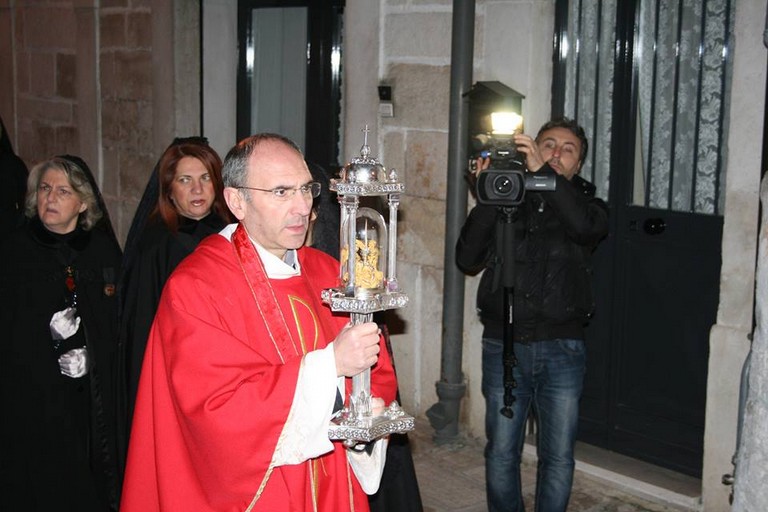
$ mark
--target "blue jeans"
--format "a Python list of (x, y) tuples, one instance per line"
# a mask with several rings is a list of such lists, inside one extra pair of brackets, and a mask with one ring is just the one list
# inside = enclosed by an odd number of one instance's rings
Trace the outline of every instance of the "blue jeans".
[(482, 390), (486, 400), (486, 428), (487, 444), (485, 449), (487, 501), (489, 512), (521, 512), (525, 510), (521, 490), (520, 465), (525, 433), (525, 426), (529, 411), (532, 405), (538, 425), (537, 453), (538, 459), (535, 510), (539, 512), (565, 512), (569, 500), (573, 478), (574, 462), (573, 452), (578, 420), (578, 405), (582, 390), (586, 361), (584, 340), (562, 339), (513, 344), (518, 363), (513, 372), (517, 386), (514, 390), (513, 417), (508, 418), (499, 413), (503, 406), (503, 367), (502, 362), (503, 344), (501, 340), (484, 338), (482, 358)]

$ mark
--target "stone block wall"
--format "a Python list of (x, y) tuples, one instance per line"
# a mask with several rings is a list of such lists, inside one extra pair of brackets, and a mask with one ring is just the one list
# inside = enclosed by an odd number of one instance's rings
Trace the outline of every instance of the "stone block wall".
[(0, 111), (16, 151), (29, 167), (52, 155), (68, 153), (81, 156), (93, 170), (106, 201), (112, 222), (121, 241), (125, 239), (136, 207), (156, 161), (175, 135), (199, 135), (199, 106), (185, 101), (182, 114), (175, 98), (199, 98), (197, 45), (193, 43), (174, 44), (175, 39), (198, 33), (200, 24), (187, 22), (190, 14), (197, 16), (200, 2), (185, 0), (42, 0), (36, 1), (0, 0)]
[(151, 2), (135, 1), (106, 1), (99, 13), (99, 26), (100, 42), (99, 46), (103, 166), (105, 171), (102, 189), (109, 201), (108, 205), (121, 237), (127, 236), (133, 214), (152, 170), (159, 156), (153, 146), (153, 60), (151, 24), (152, 11)]
[(768, 178), (764, 177), (761, 186), (762, 219), (758, 242), (758, 259), (756, 285), (756, 325), (746, 374), (748, 383), (747, 388), (742, 391), (746, 394), (742, 430), (736, 460), (733, 510), (737, 512), (764, 509), (768, 501), (768, 437), (768, 378), (768, 298), (768, 211), (766, 207), (768, 200)]
[[(731, 488), (722, 484), (723, 474), (735, 472), (732, 463), (737, 446), (736, 437), (739, 419), (740, 381), (744, 361), (749, 351), (755, 308), (764, 308), (766, 304), (755, 304), (755, 264), (757, 256), (760, 175), (764, 122), (764, 108), (755, 108), (754, 97), (764, 98), (766, 79), (766, 51), (763, 41), (765, 6), (747, 2), (735, 3), (733, 63), (728, 118), (726, 184), (720, 286), (720, 298), (716, 323), (710, 332), (702, 487), (702, 509), (708, 512), (726, 512), (732, 510), (729, 501)], [(755, 456), (754, 461), (765, 460), (765, 424), (752, 424), (762, 433), (762, 446), (753, 445), (749, 448)], [(745, 466), (736, 467), (737, 480), (746, 475)], [(739, 508), (734, 505), (733, 510), (761, 510), (764, 506)], [(758, 420), (756, 416), (743, 419), (748, 422)], [(752, 374), (765, 380), (766, 374)]]
[(394, 118), (379, 118), (379, 157), (388, 168), (396, 168), (407, 190), (399, 213), (398, 242), (398, 274), (402, 286), (411, 299), (407, 307), (397, 312), (403, 323), (393, 340), (402, 400), (407, 410), (415, 414), (421, 414), (436, 401), (435, 384), (440, 375), (442, 304), (447, 156), (449, 105), (451, 29), (451, 2), (404, 2), (392, 1), (383, 3), (380, 25), (380, 44), (382, 59), (379, 64), (379, 82), (392, 86), (394, 105)]
[(42, 2), (30, 5), (22, 4), (15, 7), (12, 18), (14, 39), (11, 44), (15, 66), (16, 108), (18, 116), (15, 150), (30, 167), (35, 162), (55, 153), (68, 153), (79, 154), (78, 101), (74, 86), (76, 78), (77, 21), (73, 6), (56, 2), (54, 6)]

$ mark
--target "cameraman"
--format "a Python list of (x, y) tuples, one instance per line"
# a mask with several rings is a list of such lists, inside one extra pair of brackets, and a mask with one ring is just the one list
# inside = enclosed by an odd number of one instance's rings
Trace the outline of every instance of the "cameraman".
[[(529, 172), (555, 172), (556, 188), (551, 191), (527, 193), (513, 214), (514, 242), (514, 271), (512, 335), (517, 363), (512, 372), (517, 385), (513, 391), (512, 418), (501, 415), (504, 393), (502, 360), (505, 316), (503, 310), (505, 287), (494, 281), (494, 272), (500, 272), (496, 251), (497, 219), (506, 208), (479, 204), (472, 209), (463, 227), (456, 249), (457, 264), (463, 272), (474, 275), (484, 269), (477, 295), (477, 308), (484, 327), (482, 361), (482, 390), (486, 400), (486, 486), (489, 511), (524, 511), (520, 479), (520, 463), (525, 434), (525, 423), (532, 405), (538, 425), (538, 462), (535, 510), (542, 512), (565, 511), (570, 497), (574, 465), (573, 451), (578, 419), (578, 404), (582, 390), (585, 367), (584, 328), (594, 307), (591, 289), (591, 253), (608, 231), (608, 211), (604, 202), (595, 197), (595, 186), (577, 175), (587, 154), (588, 143), (583, 129), (572, 120), (562, 118), (543, 124), (535, 140), (526, 134), (514, 135), (514, 142)], [(475, 177), (492, 164), (487, 158), (477, 160)]]

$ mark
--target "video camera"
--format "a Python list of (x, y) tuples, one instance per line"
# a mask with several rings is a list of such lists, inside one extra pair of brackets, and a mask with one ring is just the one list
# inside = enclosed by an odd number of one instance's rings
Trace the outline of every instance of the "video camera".
[(478, 174), (476, 185), (476, 194), (478, 203), (486, 205), (501, 206), (517, 206), (523, 202), (526, 190), (547, 191), (554, 190), (556, 182), (554, 172), (543, 172), (531, 173), (526, 170), (524, 154), (518, 151), (511, 136), (501, 137), (481, 134), (473, 137), (473, 147), (476, 152), (476, 157), (470, 160), (470, 168), (474, 170), (476, 158), (490, 158), (490, 167)]

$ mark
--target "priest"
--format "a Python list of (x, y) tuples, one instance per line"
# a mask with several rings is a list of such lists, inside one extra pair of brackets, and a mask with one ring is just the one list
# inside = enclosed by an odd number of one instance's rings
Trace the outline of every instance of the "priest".
[(339, 266), (334, 258), (304, 245), (314, 197), (320, 193), (320, 184), (313, 181), (300, 149), (289, 139), (273, 134), (258, 134), (242, 140), (227, 154), (222, 171), (226, 203), (238, 222), (202, 242), (176, 269), (165, 286), (149, 338), (139, 384), (121, 505), (121, 512), (169, 510), (222, 511), (368, 511), (367, 495), (377, 491), (386, 455), (386, 439), (350, 448), (328, 439), (328, 424), (351, 391), (351, 377), (370, 367), (373, 402), (380, 407), (394, 400), (396, 385), (393, 368), (376, 323), (350, 324), (348, 316), (333, 313), (320, 301), (320, 290), (337, 286)]

